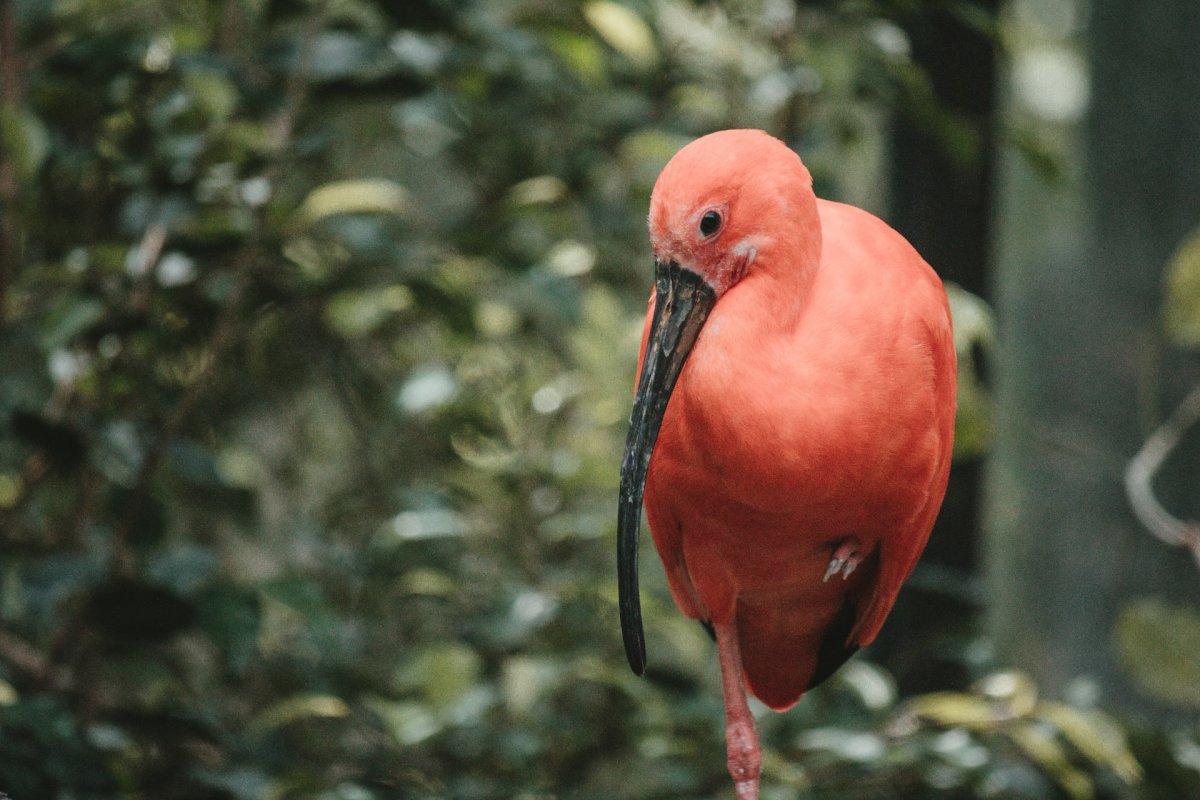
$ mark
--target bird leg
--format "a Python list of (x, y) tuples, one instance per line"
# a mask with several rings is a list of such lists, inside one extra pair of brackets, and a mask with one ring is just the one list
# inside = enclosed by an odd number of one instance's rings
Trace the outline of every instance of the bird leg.
[(742, 663), (737, 636), (735, 621), (724, 623), (714, 623), (722, 680), (726, 720), (727, 766), (734, 781), (737, 800), (758, 800), (759, 780), (761, 765), (761, 753), (753, 719), (747, 701)]
[(834, 552), (822, 580), (826, 582), (833, 576), (841, 572), (843, 580), (848, 579), (850, 575), (861, 563), (862, 557), (857, 551), (857, 543), (852, 538), (842, 542)]

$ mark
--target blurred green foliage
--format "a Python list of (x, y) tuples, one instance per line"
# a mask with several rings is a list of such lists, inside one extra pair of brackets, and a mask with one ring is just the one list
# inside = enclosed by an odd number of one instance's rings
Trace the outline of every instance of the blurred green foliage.
[[(884, 117), (908, 102), (969, 159), (971, 135), (935, 108), (895, 19), (920, 10), (905, 2), (628, 2), (281, 0), (27, 0), (3, 4), (16, 58), (0, 116), (0, 304), (3, 369), (0, 376), (0, 788), (17, 800), (40, 798), (325, 798), (690, 797), (728, 795), (715, 668), (704, 632), (675, 613), (656, 571), (647, 589), (650, 680), (630, 676), (619, 648), (610, 550), (618, 457), (649, 270), (643, 218), (653, 178), (688, 137), (721, 127), (765, 126), (802, 150), (823, 194), (876, 203)], [(789, 715), (764, 717), (767, 797), (1129, 797), (1141, 772), (1111, 722), (1095, 711), (1040, 712), (984, 689), (901, 706), (887, 674), (860, 659)], [(1186, 733), (1136, 741), (1148, 798), (1199, 793), (1196, 740)], [(975, 326), (966, 347), (991, 335)]]

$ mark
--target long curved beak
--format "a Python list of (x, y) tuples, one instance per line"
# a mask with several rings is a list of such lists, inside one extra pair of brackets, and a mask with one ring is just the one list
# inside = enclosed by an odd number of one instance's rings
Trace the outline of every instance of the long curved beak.
[(638, 675), (644, 674), (646, 658), (643, 626), (641, 616), (638, 574), (638, 546), (642, 503), (648, 465), (676, 381), (704, 323), (716, 302), (716, 293), (701, 276), (672, 262), (664, 263), (655, 261), (655, 306), (635, 398), (621, 471), (617, 547), (619, 602), (623, 640), (630, 667)]

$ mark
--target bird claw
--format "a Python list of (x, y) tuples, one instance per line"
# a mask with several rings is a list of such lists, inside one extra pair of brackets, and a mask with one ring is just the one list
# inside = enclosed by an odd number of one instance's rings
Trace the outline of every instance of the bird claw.
[(854, 545), (849, 543), (843, 543), (833, 554), (822, 579), (823, 584), (836, 574), (841, 573), (842, 579), (846, 580), (859, 566), (861, 559)]
[(835, 556), (831, 559), (822, 579), (822, 582), (826, 582), (834, 575), (841, 571), (843, 563), (842, 560)]

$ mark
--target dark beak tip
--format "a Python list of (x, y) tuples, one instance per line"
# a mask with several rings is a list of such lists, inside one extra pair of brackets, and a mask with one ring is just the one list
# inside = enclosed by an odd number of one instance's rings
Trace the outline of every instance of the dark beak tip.
[(639, 614), (636, 628), (632, 628), (628, 631), (629, 635), (624, 642), (627, 659), (631, 671), (639, 677), (644, 676), (647, 662), (643, 631)]

